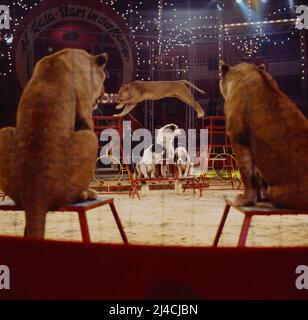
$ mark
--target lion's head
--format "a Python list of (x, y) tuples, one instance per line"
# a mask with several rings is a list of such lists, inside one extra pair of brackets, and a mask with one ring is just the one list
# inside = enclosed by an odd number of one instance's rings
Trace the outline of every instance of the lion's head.
[(91, 106), (94, 107), (101, 96), (105, 93), (104, 82), (106, 78), (105, 67), (108, 60), (108, 56), (106, 52), (95, 56), (89, 54), (84, 50), (67, 48), (45, 57), (39, 61), (36, 65), (33, 76), (34, 79), (43, 79), (44, 81), (62, 83), (63, 90), (70, 91), (74, 91), (77, 97), (77, 100), (90, 102)]
[(262, 65), (258, 66), (245, 62), (232, 67), (223, 63), (222, 68), (221, 66), (222, 78), (220, 82), (220, 90), (224, 98), (227, 99), (227, 98), (231, 91), (234, 86), (236, 85), (249, 74), (251, 77), (254, 72), (266, 71), (266, 69), (265, 65)]
[(126, 84), (122, 85), (117, 95), (117, 103), (121, 103), (128, 100), (129, 98), (129, 94), (130, 88), (129, 84)]

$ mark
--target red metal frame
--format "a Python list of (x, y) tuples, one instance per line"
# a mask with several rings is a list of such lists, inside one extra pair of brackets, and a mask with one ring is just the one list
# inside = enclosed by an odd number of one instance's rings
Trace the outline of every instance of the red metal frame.
[(195, 194), (196, 193), (196, 189), (198, 189), (200, 194), (200, 198), (202, 197), (204, 188), (206, 187), (206, 174), (202, 174), (198, 177), (192, 177), (185, 180), (187, 180), (184, 186), (183, 191), (184, 193), (190, 184), (191, 185)]
[(183, 189), (183, 194), (187, 189), (188, 188), (190, 184), (191, 185), (195, 195), (197, 189), (198, 189), (200, 193), (201, 198), (203, 194), (203, 190), (205, 186), (206, 179), (206, 175), (202, 175), (202, 177), (197, 177), (177, 178), (178, 177), (172, 178), (162, 178), (164, 177), (156, 178), (133, 178), (132, 180), (133, 186), (133, 190), (138, 190), (139, 186), (139, 182), (170, 182), (184, 181), (186, 182)]
[[(93, 116), (93, 118), (95, 130), (96, 135), (100, 135), (102, 130), (107, 129), (116, 129), (119, 131), (120, 139), (120, 146), (122, 147), (123, 128), (123, 119), (122, 117), (108, 116)], [(95, 124), (95, 120), (110, 120), (115, 122), (116, 123), (115, 125), (111, 125), (101, 126)], [(99, 129), (99, 131), (96, 130)]]
[[(202, 119), (202, 128), (205, 128), (209, 129), (209, 144), (210, 152), (216, 147), (230, 147), (226, 130), (225, 126), (219, 126), (215, 125), (214, 121), (225, 121), (225, 116), (211, 116)], [(108, 129), (115, 129), (119, 131), (120, 137), (120, 149), (122, 157), (123, 158), (123, 119), (122, 117), (108, 116), (93, 116), (94, 121), (97, 120), (107, 120), (114, 121), (115, 124), (103, 126), (99, 125), (95, 125), (95, 131), (97, 135), (101, 135), (101, 130)], [(169, 181), (177, 181), (182, 180), (177, 178), (133, 178), (133, 176), (128, 165), (126, 167), (129, 177), (131, 185), (131, 191), (129, 192), (129, 196), (134, 198), (135, 193), (140, 200), (140, 196), (138, 190), (139, 186), (139, 182), (145, 182), (149, 181), (154, 182)], [(193, 178), (188, 178), (187, 182), (184, 187), (184, 193), (187, 188), (190, 182), (192, 185), (194, 190), (199, 189), (201, 197), (205, 186), (205, 176), (202, 180)], [(217, 134), (225, 136), (225, 145), (213, 145), (213, 136)], [(205, 121), (209, 119), (210, 123), (209, 126), (205, 126)], [(121, 192), (122, 195), (126, 192)], [(137, 119), (132, 119), (135, 121)]]
[[(52, 211), (69, 212), (77, 212), (78, 214), (82, 238), (82, 242), (87, 243), (91, 243), (86, 213), (89, 210), (100, 207), (105, 205), (109, 205), (115, 220), (124, 244), (128, 244), (128, 241), (117, 211), (112, 198), (106, 198), (100, 197), (96, 200), (90, 201), (74, 204), (70, 204), (66, 206), (60, 208)], [(18, 211), (23, 210), (16, 206), (12, 200), (7, 200), (0, 203), (0, 211)]]
[[(212, 160), (213, 162), (213, 155), (217, 155), (216, 149), (220, 147), (223, 151), (223, 153), (224, 153), (232, 155), (232, 150), (229, 138), (226, 127), (226, 120), (225, 116), (210, 116), (202, 118), (202, 129), (208, 129), (209, 131), (209, 167)], [(224, 144), (214, 144), (214, 136), (216, 136), (217, 135), (223, 135), (224, 137)], [(232, 190), (236, 189), (233, 181), (231, 178), (230, 184), (231, 182)], [(217, 125), (215, 122), (218, 121), (224, 121), (224, 125)], [(216, 190), (228, 190), (231, 188), (220, 188)], [(228, 174), (230, 174), (228, 168)], [(214, 190), (216, 189), (211, 189)]]
[[(209, 146), (210, 148), (221, 147), (230, 147), (229, 139), (227, 134), (226, 125), (223, 126), (215, 124), (215, 121), (222, 121), (226, 122), (225, 116), (210, 116), (202, 118), (202, 129), (208, 129), (209, 131)], [(214, 144), (213, 141), (213, 137), (216, 135), (224, 135), (225, 137), (225, 143), (223, 144)], [(205, 122), (209, 121), (209, 123), (208, 124)]]
[[(100, 135), (102, 130), (107, 129), (114, 129), (118, 130), (120, 138), (120, 152), (122, 159), (124, 159), (123, 144), (123, 117), (113, 116), (93, 116), (93, 118), (95, 130), (96, 135)], [(140, 197), (138, 192), (138, 188), (135, 188), (134, 185), (132, 174), (130, 168), (128, 164), (124, 164), (127, 171), (130, 183), (131, 183), (131, 190), (129, 193), (123, 192), (120, 193), (122, 194), (129, 194), (129, 196), (136, 194), (140, 199)], [(103, 125), (96, 125), (95, 120), (97, 121), (102, 120), (109, 120), (114, 122), (116, 124), (101, 126)], [(114, 192), (110, 192), (107, 194), (114, 194)], [(136, 123), (136, 119), (133, 118), (133, 119)], [(116, 192), (117, 195), (120, 192)], [(101, 147), (99, 147), (100, 151)]]

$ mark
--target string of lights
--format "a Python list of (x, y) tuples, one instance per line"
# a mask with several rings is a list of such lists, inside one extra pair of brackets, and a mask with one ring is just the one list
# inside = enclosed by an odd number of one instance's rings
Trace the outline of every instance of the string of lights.
[(306, 72), (305, 59), (306, 61), (305, 52), (305, 36), (304, 31), (301, 31), (300, 34), (300, 56), (301, 62), (300, 60), (301, 68), (301, 79), (304, 80), (305, 80), (306, 76)]
[(251, 0), (248, 0), (248, 20), (251, 21), (252, 19), (252, 5)]
[(288, 13), (288, 15), (294, 16), (292, 17), (295, 18), (295, 10), (297, 7), (297, 5), (293, 5), (295, 6), (289, 6), (276, 9), (272, 12), (268, 14), (268, 16), (264, 19), (266, 20), (273, 19), (274, 17)]
[(163, 0), (158, 0), (158, 20), (157, 18), (158, 24), (158, 48), (159, 46), (158, 52), (159, 56), (161, 55), (162, 47), (162, 41), (161, 43), (162, 37), (162, 20), (163, 4)]
[[(0, 51), (0, 60), (7, 62), (1, 65), (7, 65), (7, 71), (0, 72), (0, 76), (6, 76), (13, 72), (13, 56), (12, 52), (13, 48), (12, 44), (14, 39), (14, 35), (18, 26), (19, 26), (21, 22), (24, 18), (24, 14), (19, 17), (14, 17), (10, 16), (10, 21), (13, 29), (7, 32), (1, 31), (0, 34), (0, 38), (5, 42), (6, 46), (1, 46)], [(23, 0), (18, 0), (20, 1), (15, 1), (11, 4), (7, 5), (11, 13), (15, 7), (23, 9), (25, 13), (30, 10), (39, 5), (43, 0), (40, 0), (35, 2), (31, 1), (31, 2)]]
[(273, 46), (284, 45), (290, 41), (295, 38), (295, 32), (293, 31), (286, 35), (284, 35), (284, 39), (272, 39), (272, 35), (265, 32), (261, 26), (258, 26), (255, 31), (251, 36), (244, 36), (240, 37), (231, 35), (228, 28), (225, 32), (226, 36), (225, 39), (234, 47), (240, 52), (251, 57), (257, 54), (262, 46), (263, 43), (267, 43), (273, 45)]
[(224, 31), (224, 26), (223, 15), (224, 5), (223, 3), (219, 3), (217, 7), (218, 9), (218, 23), (219, 27), (218, 32), (218, 51), (219, 71), (219, 77), (221, 80), (222, 76), (222, 68), (224, 56), (224, 38), (225, 36)]
[[(188, 50), (184, 54), (178, 54), (178, 50), (185, 51), (193, 41), (201, 41), (207, 39), (217, 39), (224, 31), (224, 39), (230, 43), (241, 53), (250, 56), (257, 54), (263, 43), (269, 43), (272, 45), (285, 45), (296, 34), (294, 30), (289, 34), (287, 34), (285, 39), (272, 39), (271, 35), (264, 28), (273, 24), (292, 23), (296, 21), (295, 17), (294, 6), (285, 7), (274, 10), (264, 21), (253, 21), (253, 4), (252, 0), (247, 0), (249, 10), (248, 21), (240, 23), (234, 23), (219, 25), (218, 21), (218, 14), (198, 14), (188, 17), (183, 16), (183, 12), (180, 12), (173, 2), (166, 0), (158, 0), (158, 4), (157, 9), (158, 15), (153, 17), (147, 17), (143, 11), (144, 1), (123, 4), (123, 2), (118, 0), (99, 0), (99, 2), (111, 8), (124, 22), (129, 29), (134, 44), (136, 48), (136, 55), (137, 69), (144, 70), (148, 68), (154, 70), (158, 67), (172, 68), (181, 66), (184, 73), (188, 68)], [(12, 44), (17, 28), (20, 27), (21, 23), (28, 11), (33, 9), (46, 0), (16, 0), (9, 6), (19, 8), (19, 16), (11, 17), (12, 27), (11, 34), (5, 34), (7, 46), (2, 46), (0, 50), (0, 58), (7, 61), (7, 71), (0, 73), (1, 76), (5, 76), (12, 72), (13, 63), (12, 60)], [(247, 35), (243, 36), (233, 36), (233, 28), (249, 27), (254, 28), (251, 36)], [(275, 18), (284, 13), (289, 12), (293, 18)], [(148, 58), (144, 58), (146, 50), (152, 50)], [(141, 73), (137, 72), (138, 76), (142, 77)], [(223, 50), (220, 44), (219, 50)]]
[[(189, 34), (191, 39), (212, 38), (216, 37), (215, 33), (207, 34), (207, 31), (211, 31), (217, 29), (217, 25), (214, 20), (214, 16), (201, 15), (192, 17), (184, 20), (178, 19), (181, 22), (177, 23), (177, 9), (175, 8), (174, 3), (168, 3), (168, 1), (157, 0), (159, 1), (158, 30), (158, 37), (159, 55), (167, 57), (174, 48), (182, 47), (187, 40), (186, 39)], [(137, 51), (137, 64), (140, 68), (141, 65), (147, 66), (151, 65), (151, 59), (142, 59), (140, 52), (143, 47), (149, 47), (150, 44), (154, 46), (157, 42), (157, 40), (144, 42), (139, 40), (137, 35), (151, 33), (151, 26), (157, 25), (157, 18), (145, 20), (140, 12), (140, 8), (142, 8), (143, 3), (141, 0), (139, 3), (132, 5), (129, 2), (123, 12), (118, 8), (119, 2), (118, 0), (109, 1), (101, 0), (99, 2), (109, 7), (124, 20), (131, 33), (134, 40)], [(45, 0), (35, 1), (37, 2), (20, 0), (11, 4), (24, 10), (24, 14), (14, 18), (14, 22), (13, 33), (15, 33), (17, 28), (19, 27), (27, 11), (33, 9)], [(172, 67), (174, 64), (176, 59), (181, 59), (176, 57), (171, 57), (171, 61), (161, 62), (155, 61), (155, 65), (162, 65)], [(168, 22), (174, 24), (173, 28), (163, 35), (163, 29), (160, 24)], [(163, 19), (162, 14), (163, 7), (168, 7), (172, 13), (171, 17)], [(7, 48), (7, 56), (10, 60), (12, 56), (12, 47)], [(199, 21), (202, 25), (196, 26), (194, 22), (191, 28), (188, 24), (192, 21)], [(7, 73), (12, 72), (11, 68), (8, 71), (0, 75), (7, 75)], [(1, 58), (6, 54), (2, 51)], [(127, 19), (132, 15), (134, 19)], [(209, 20), (212, 20), (212, 24), (208, 24)], [(153, 55), (155, 55), (157, 51), (153, 50)], [(9, 61), (10, 68), (13, 64)], [(184, 66), (184, 70), (189, 67)]]
[(270, 38), (265, 34), (261, 26), (258, 26), (255, 30), (255, 34), (250, 36), (245, 36), (242, 38), (238, 36), (235, 38), (232, 37), (229, 32), (229, 28), (225, 30), (226, 37), (224, 38), (234, 47), (239, 51), (239, 53), (249, 57), (250, 58), (258, 53), (263, 43), (267, 43), (271, 42)]
[[(286, 34), (284, 39), (276, 39), (272, 40), (269, 32), (266, 33), (263, 27), (265, 26), (269, 26), (273, 24), (295, 24), (296, 18), (273, 19), (269, 20), (270, 15), (262, 21), (251, 21), (251, 16), (252, 6), (251, 1), (248, 2), (249, 10), (249, 21), (240, 23), (233, 23), (225, 25), (226, 38), (238, 51), (246, 56), (251, 57), (257, 54), (262, 46), (263, 43), (269, 43), (275, 46), (280, 45), (284, 45), (293, 38), (295, 34), (292, 30), (287, 36)], [(255, 30), (254, 35), (249, 37), (247, 36), (233, 38), (230, 34), (230, 28), (254, 27), (257, 26)], [(276, 15), (280, 13), (289, 11), (294, 7), (290, 6), (289, 8), (287, 7), (273, 11), (272, 15)]]

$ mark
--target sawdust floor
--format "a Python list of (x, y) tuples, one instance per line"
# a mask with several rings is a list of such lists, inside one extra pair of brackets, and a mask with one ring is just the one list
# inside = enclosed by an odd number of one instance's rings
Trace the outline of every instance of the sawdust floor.
[[(141, 200), (128, 198), (128, 195), (113, 195), (118, 212), (130, 243), (137, 244), (177, 245), (192, 246), (211, 246), (224, 208), (224, 198), (236, 195), (239, 191), (211, 190), (206, 189), (202, 198), (197, 195), (193, 195), (193, 191), (189, 190), (184, 193), (175, 190), (153, 191), (143, 191)], [(308, 216), (273, 216), (271, 217), (254, 217), (246, 246), (308, 246)], [(121, 239), (109, 207), (105, 206), (88, 212), (88, 218), (91, 237), (92, 242), (113, 243), (121, 243)], [(46, 238), (50, 239), (79, 241), (81, 238), (77, 214), (67, 213), (51, 213), (47, 215)], [(24, 212), (1, 212), (0, 219), (0, 234), (22, 236), (24, 227)], [(241, 213), (231, 209), (221, 240), (220, 246), (236, 246), (243, 217)]]

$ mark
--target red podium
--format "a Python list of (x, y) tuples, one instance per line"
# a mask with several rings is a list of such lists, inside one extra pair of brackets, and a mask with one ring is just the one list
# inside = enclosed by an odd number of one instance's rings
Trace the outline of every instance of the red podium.
[(226, 221), (231, 207), (235, 209), (244, 214), (244, 218), (238, 243), (238, 247), (243, 247), (245, 246), (248, 234), (252, 219), (252, 217), (256, 215), (260, 216), (281, 215), (308, 215), (308, 210), (281, 209), (275, 207), (269, 203), (260, 203), (256, 205), (258, 206), (252, 207), (244, 207), (235, 205), (232, 201), (226, 199), (226, 204), (223, 215), (220, 222), (213, 245), (215, 247), (217, 247)]
[[(96, 200), (83, 202), (74, 204), (70, 204), (66, 206), (60, 208), (52, 211), (69, 212), (77, 212), (78, 214), (81, 232), (83, 242), (87, 243), (91, 242), (86, 213), (89, 210), (100, 207), (105, 205), (109, 205), (113, 215), (122, 238), (124, 244), (128, 244), (128, 241), (117, 211), (112, 198), (98, 197)], [(0, 202), (0, 211), (19, 211), (23, 209), (18, 207), (17, 207), (12, 200), (7, 200)]]

